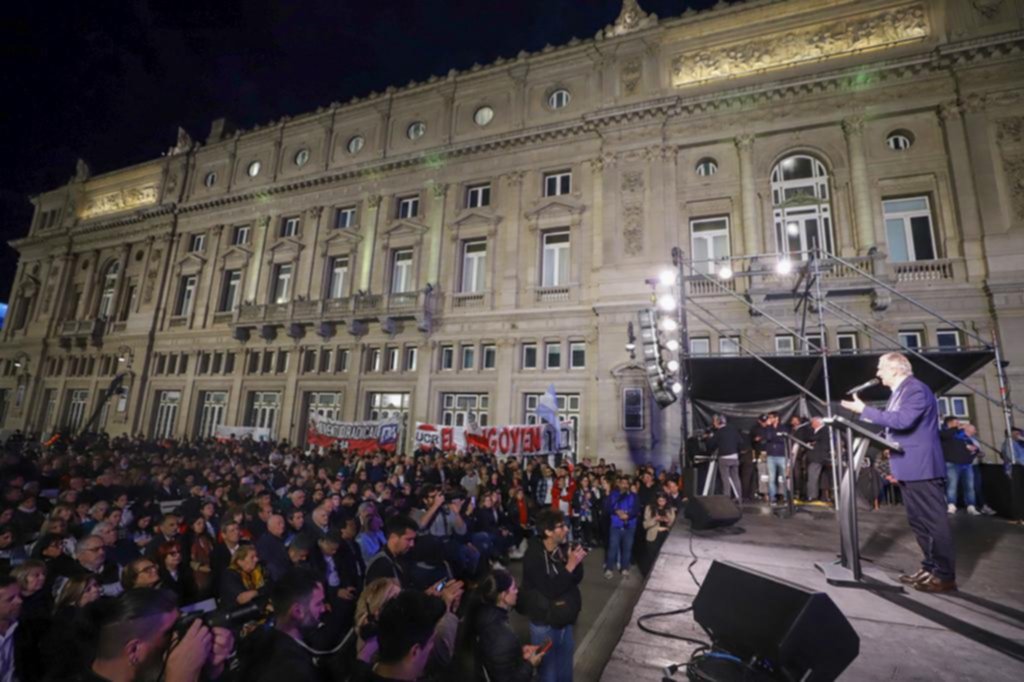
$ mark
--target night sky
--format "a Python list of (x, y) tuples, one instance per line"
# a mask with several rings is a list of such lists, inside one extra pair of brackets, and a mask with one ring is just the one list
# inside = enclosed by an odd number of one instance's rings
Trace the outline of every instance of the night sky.
[[(245, 128), (359, 96), (472, 65), (568, 42), (573, 37), (588, 38), (617, 17), (621, 0), (300, 0), (108, 1), (95, 2), (22, 2), (5, 4), (0, 49), (3, 55), (4, 105), (0, 111), (3, 157), (0, 191), (0, 301), (7, 301), (18, 255), (5, 242), (26, 235), (33, 211), (27, 197), (63, 185), (73, 175), (76, 158), (85, 158), (95, 175), (159, 156), (174, 144), (179, 124), (198, 141), (205, 140), (212, 120), (222, 116)], [(641, 7), (662, 17), (678, 17), (687, 7), (708, 8), (715, 0), (640, 0)]]

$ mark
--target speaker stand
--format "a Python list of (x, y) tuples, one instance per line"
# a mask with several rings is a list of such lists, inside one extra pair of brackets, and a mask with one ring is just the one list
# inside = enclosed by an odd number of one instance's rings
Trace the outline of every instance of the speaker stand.
[(859, 588), (874, 591), (904, 593), (902, 585), (895, 584), (872, 578), (863, 574), (859, 578), (855, 576), (853, 570), (842, 565), (841, 560), (831, 562), (816, 562), (815, 567), (823, 573), (827, 582), (832, 586), (851, 588)]

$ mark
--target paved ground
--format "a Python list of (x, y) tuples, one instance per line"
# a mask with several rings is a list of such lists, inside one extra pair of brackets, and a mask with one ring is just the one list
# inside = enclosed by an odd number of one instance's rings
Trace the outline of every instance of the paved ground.
[[(861, 637), (860, 654), (842, 676), (842, 680), (951, 680), (1020, 681), (1024, 673), (1024, 529), (996, 518), (957, 516), (952, 520), (957, 546), (959, 593), (928, 595), (912, 591), (885, 597), (864, 590), (830, 587), (813, 563), (834, 557), (838, 546), (836, 523), (831, 512), (798, 515), (782, 520), (750, 507), (740, 525), (744, 532), (736, 535), (708, 532), (693, 535), (692, 547), (687, 523), (679, 523), (668, 539), (622, 635), (599, 679), (606, 682), (661, 680), (661, 667), (688, 659), (692, 645), (642, 632), (635, 623), (638, 615), (689, 606), (698, 589), (685, 568), (695, 556), (694, 573), (702, 580), (713, 558), (735, 562), (830, 595)], [(878, 560), (866, 573), (888, 581), (902, 570), (917, 570), (919, 553), (901, 507), (861, 514), (860, 532), (863, 555)], [(704, 634), (688, 614), (649, 622), (650, 626), (705, 640)], [(682, 671), (675, 678), (686, 679)]]

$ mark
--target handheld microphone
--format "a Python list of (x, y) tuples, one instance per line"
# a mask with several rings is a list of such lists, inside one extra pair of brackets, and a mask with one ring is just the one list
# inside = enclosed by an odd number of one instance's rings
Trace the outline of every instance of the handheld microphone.
[(876, 377), (857, 386), (851, 389), (846, 392), (848, 395), (852, 395), (858, 393), (863, 390), (876, 386), (880, 384), (880, 380)]

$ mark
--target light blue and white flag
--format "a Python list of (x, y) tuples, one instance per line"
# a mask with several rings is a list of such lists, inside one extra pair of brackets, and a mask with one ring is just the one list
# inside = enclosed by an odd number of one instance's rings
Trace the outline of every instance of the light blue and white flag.
[(536, 413), (539, 418), (550, 426), (553, 432), (552, 443), (553, 448), (557, 453), (561, 448), (561, 430), (558, 415), (557, 397), (554, 385), (551, 383), (545, 393), (541, 395), (536, 409)]

